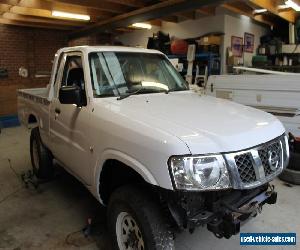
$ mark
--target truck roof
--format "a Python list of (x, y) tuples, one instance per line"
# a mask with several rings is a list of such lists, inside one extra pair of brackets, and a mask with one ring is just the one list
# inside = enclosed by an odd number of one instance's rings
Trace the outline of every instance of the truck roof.
[(146, 53), (150, 53), (163, 54), (163, 53), (157, 50), (147, 49), (134, 47), (118, 46), (75, 46), (73, 47), (65, 47), (58, 50), (58, 53), (76, 51), (80, 51), (84, 53), (97, 52), (107, 51), (118, 52), (129, 52)]

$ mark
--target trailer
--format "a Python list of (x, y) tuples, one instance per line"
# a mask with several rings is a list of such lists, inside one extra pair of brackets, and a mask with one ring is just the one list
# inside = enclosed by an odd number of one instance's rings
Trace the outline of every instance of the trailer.
[[(278, 72), (281, 74), (278, 74), (271, 72), (273, 74), (262, 74), (258, 75), (252, 74), (230, 75), (220, 75), (210, 76), (206, 84), (205, 93), (208, 95), (226, 99), (262, 110), (272, 114), (279, 118), (285, 126), (287, 131), (293, 135), (298, 140), (300, 140), (300, 74), (293, 74)], [(241, 70), (248, 70), (244, 66)], [(255, 72), (253, 68), (251, 72)]]

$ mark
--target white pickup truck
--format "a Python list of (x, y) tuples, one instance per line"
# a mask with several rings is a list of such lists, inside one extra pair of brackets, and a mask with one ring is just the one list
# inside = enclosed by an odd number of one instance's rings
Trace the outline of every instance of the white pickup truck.
[(241, 223), (256, 215), (263, 205), (276, 203), (277, 195), (270, 183), (287, 165), (289, 157), (289, 148), (285, 130), (280, 121), (271, 114), (225, 100), (207, 96), (201, 96), (191, 91), (164, 54), (157, 51), (122, 47), (93, 47), (86, 46), (60, 49), (55, 56), (50, 83), (47, 88), (18, 90), (19, 119), (22, 123), (32, 128), (30, 141), (32, 162), (34, 173), (40, 178), (50, 178), (53, 174), (53, 159), (82, 182), (103, 205), (107, 206), (108, 225), (115, 249), (174, 249), (173, 234), (178, 229), (188, 229), (192, 232), (198, 225), (204, 225), (218, 237), (229, 238), (233, 235), (239, 233)]

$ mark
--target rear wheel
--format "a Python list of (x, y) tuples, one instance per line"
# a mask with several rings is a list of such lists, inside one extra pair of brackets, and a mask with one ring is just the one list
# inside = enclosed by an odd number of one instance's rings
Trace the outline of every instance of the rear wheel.
[(162, 210), (158, 203), (155, 199), (140, 189), (129, 186), (125, 186), (115, 191), (110, 199), (108, 209), (108, 226), (112, 237), (114, 249), (126, 250), (124, 249), (133, 250), (169, 250), (174, 249), (174, 240), (173, 233), (161, 211)]
[(31, 161), (33, 169), (33, 171), (36, 176), (41, 179), (50, 179), (53, 175), (54, 171), (53, 166), (53, 158), (50, 151), (44, 146), (41, 140), (39, 129), (38, 127), (31, 129), (30, 144), (30, 149)]

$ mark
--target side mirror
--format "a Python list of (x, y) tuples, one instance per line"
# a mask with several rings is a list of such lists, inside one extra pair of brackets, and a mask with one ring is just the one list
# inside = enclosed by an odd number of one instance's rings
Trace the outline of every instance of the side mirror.
[(63, 104), (74, 104), (80, 107), (82, 106), (81, 93), (81, 91), (79, 87), (77, 86), (64, 86), (60, 88), (59, 93), (59, 101)]

